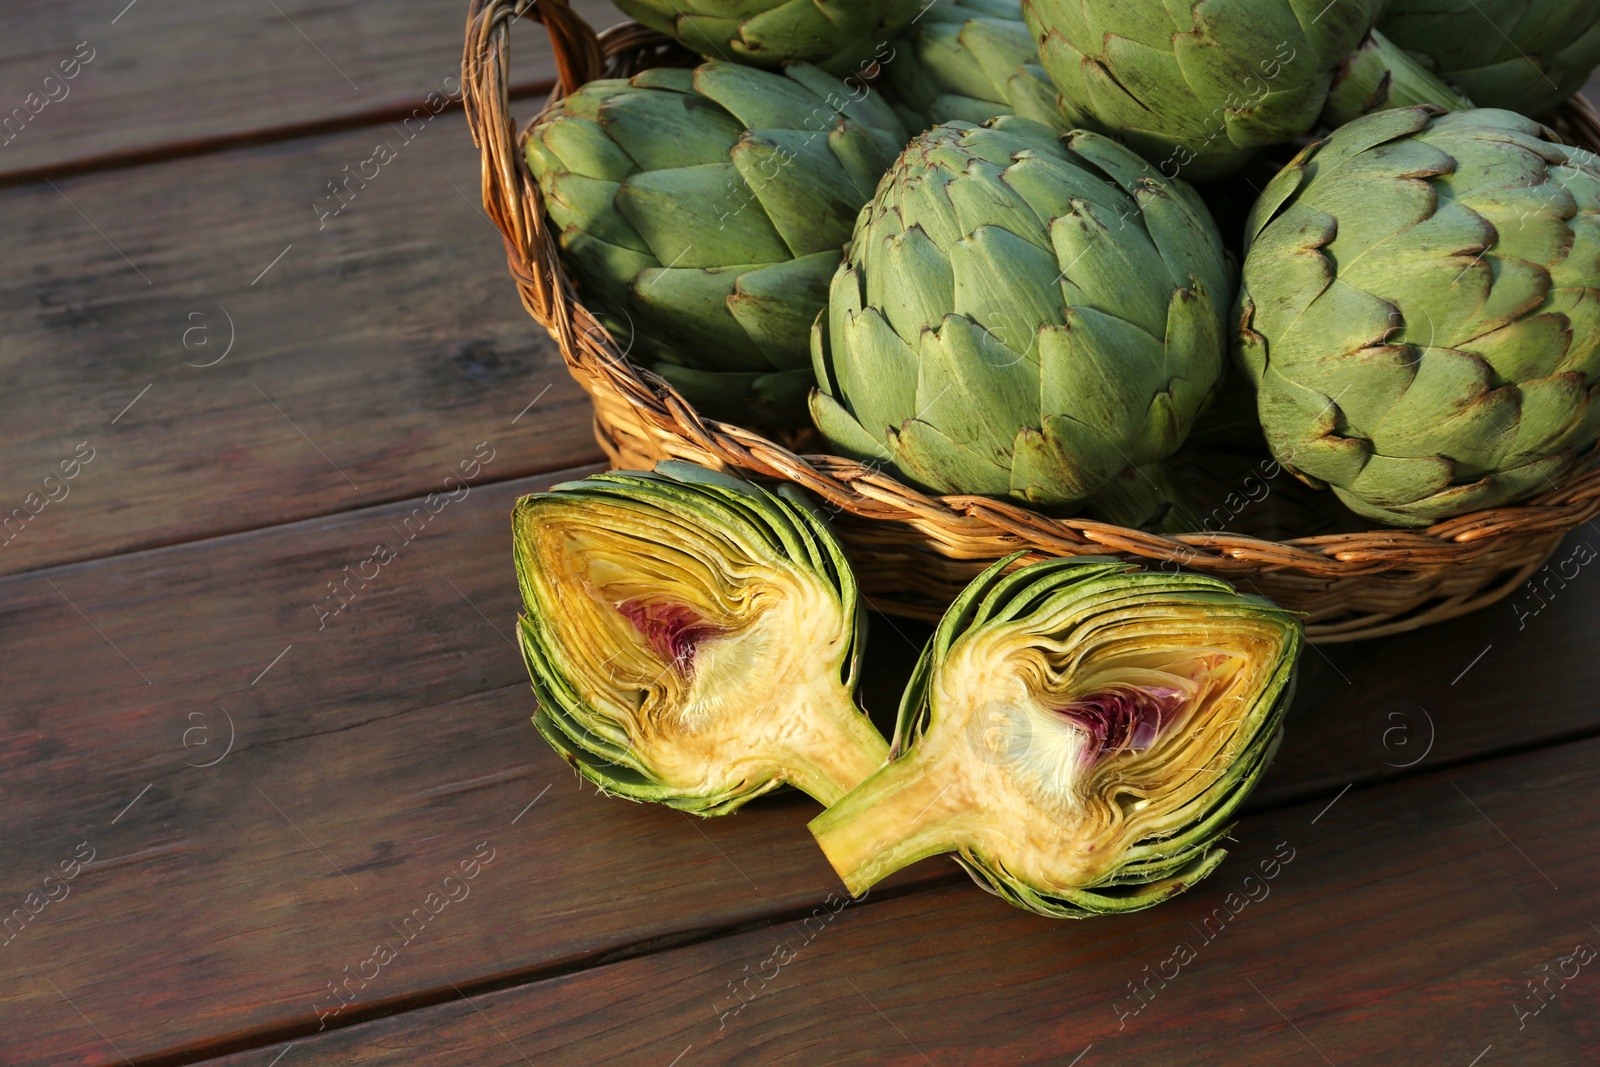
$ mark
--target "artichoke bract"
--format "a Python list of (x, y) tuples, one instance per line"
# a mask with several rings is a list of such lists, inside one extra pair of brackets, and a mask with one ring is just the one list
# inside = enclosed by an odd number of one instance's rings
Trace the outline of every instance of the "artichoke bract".
[(914, 138), (859, 218), (846, 260), (832, 281), (828, 310), (812, 334), (819, 390), (812, 396), (812, 418), (838, 450), (867, 462), (890, 464), (905, 477), (935, 492), (1004, 495), (1052, 509), (1070, 508), (1092, 497), (1126, 469), (1155, 463), (1175, 451), (1219, 380), (1226, 352), (1226, 314), (1232, 299), (1232, 273), (1215, 226), (1192, 188), (1163, 178), (1133, 152), (1098, 134), (1077, 131), (1062, 139), (1042, 124), (1007, 115), (981, 127), (954, 121)]
[(1420, 525), (1472, 510), (1513, 502), (1554, 485), (1600, 437), (1600, 300), (1600, 172), (1589, 153), (1561, 145), (1545, 127), (1512, 112), (1487, 109), (1442, 114), (1429, 107), (1370, 114), (1309, 146), (1269, 184), (1250, 216), (1240, 299), (1238, 357), (1254, 384), (1265, 437), (1279, 461), (1311, 484), (1329, 486), (1357, 513), (1395, 525)]
[(980, 124), (1001, 114), (1014, 114), (1059, 128), (1063, 133), (1069, 128), (1058, 108), (1056, 90), (1039, 62), (1038, 50), (1022, 17), (1020, 0), (936, 0), (896, 42), (894, 55), (885, 61), (883, 86), (909, 131), (957, 120)]
[(1073, 124), (1116, 134), (1151, 160), (1168, 177), (1219, 178), (1240, 169), (1261, 147), (1290, 141), (1314, 128), (1339, 83), (1354, 74), (1361, 98), (1340, 101), (1338, 121), (1377, 107), (1424, 103), (1463, 108), (1468, 103), (1401, 51), (1371, 36), (1382, 0), (1022, 0), (1027, 23), (1040, 43), (1041, 61), (1062, 93), (1062, 109)]
[(849, 73), (916, 16), (924, 0), (616, 0), (617, 7), (640, 23), (672, 37), (702, 56), (775, 69), (790, 61), (810, 62), (840, 75)]
[(1221, 861), (1229, 820), (1270, 760), (1291, 695), (1302, 634), (1296, 618), (1259, 597), (1239, 595), (1220, 580), (1193, 574), (1134, 571), (1119, 561), (1081, 558), (1046, 561), (1005, 574), (1009, 559), (988, 569), (951, 606), (921, 657), (901, 707), (890, 761), (809, 824), (820, 845), (853, 894), (920, 858), (953, 851), (979, 884), (1017, 905), (1056, 918), (1133, 911), (1162, 901), (1208, 875)]
[(709, 816), (731, 812), (751, 798), (788, 783), (828, 804), (882, 764), (888, 746), (853, 700), (864, 622), (855, 581), (834, 535), (789, 488), (774, 494), (734, 477), (682, 462), (666, 462), (651, 473), (607, 473), (520, 499), (513, 514), (515, 559), (526, 614), (519, 623), (520, 644), (540, 706), (534, 722), (547, 741), (584, 777), (613, 794)]
[(1378, 26), (1396, 45), (1432, 58), (1440, 77), (1464, 90), (1479, 106), (1510, 109), (1534, 116), (1545, 112), (1581, 88), (1600, 61), (1600, 0), (1391, 0)]
[(905, 142), (906, 134), (889, 106), (808, 65), (792, 63), (782, 75), (715, 62), (694, 69), (656, 68), (624, 80), (590, 81), (536, 123), (527, 140), (527, 159), (559, 236), (561, 251), (587, 305), (635, 361), (651, 365), (689, 400), (713, 417), (779, 427), (805, 423), (805, 397), (813, 383), (806, 339), (857, 213)]

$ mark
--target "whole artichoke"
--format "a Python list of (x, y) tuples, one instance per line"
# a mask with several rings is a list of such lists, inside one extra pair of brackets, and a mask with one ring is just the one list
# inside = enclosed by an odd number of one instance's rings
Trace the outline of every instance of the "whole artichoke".
[(1378, 26), (1399, 46), (1432, 58), (1441, 77), (1461, 88), (1480, 106), (1510, 109), (1532, 115), (1542, 114), (1582, 87), (1600, 60), (1600, 0), (1391, 0)]
[(815, 424), (840, 451), (868, 461), (889, 463), (908, 478), (936, 492), (990, 494), (1059, 509), (1083, 503), (1128, 468), (1155, 463), (1175, 450), (1216, 385), (1224, 364), (1232, 274), (1211, 219), (1189, 186), (1161, 178), (1140, 157), (1103, 136), (1079, 131), (1059, 140), (1050, 128), (1018, 117), (1000, 117), (983, 128), (956, 121), (914, 138), (858, 220), (847, 259), (832, 281), (828, 311), (812, 335), (820, 390), (811, 397)]
[(980, 124), (1001, 114), (1016, 114), (1067, 131), (1069, 127), (1058, 109), (1056, 89), (1039, 63), (1038, 50), (1022, 17), (1020, 0), (936, 0), (895, 43), (893, 55), (885, 59), (883, 86), (909, 131), (956, 120)]
[(714, 417), (778, 426), (804, 424), (806, 395), (814, 382), (806, 345), (807, 330), (822, 307), (852, 221), (905, 141), (905, 133), (889, 106), (806, 64), (791, 64), (781, 75), (718, 62), (690, 69), (656, 68), (624, 81), (600, 80), (585, 85), (540, 119), (526, 140), (527, 159), (559, 236), (564, 260), (588, 305), (636, 361), (648, 363), (695, 404)]
[(843, 76), (868, 59), (916, 15), (924, 0), (616, 0), (616, 6), (640, 23), (668, 35), (705, 57), (776, 69), (789, 61), (806, 61)]
[(882, 764), (888, 746), (853, 701), (864, 622), (857, 586), (837, 540), (791, 489), (774, 494), (733, 477), (683, 462), (668, 462), (652, 473), (617, 471), (520, 499), (513, 514), (515, 559), (526, 614), (519, 622), (520, 643), (540, 705), (534, 722), (546, 739), (581, 775), (611, 793), (706, 815), (724, 814), (783, 784), (792, 784), (828, 804)]
[(1425, 102), (1460, 108), (1469, 104), (1400, 51), (1368, 38), (1384, 0), (1023, 0), (1024, 15), (1040, 46), (1042, 62), (1062, 94), (1062, 108), (1072, 124), (1116, 134), (1155, 163), (1164, 175), (1206, 180), (1236, 172), (1263, 146), (1289, 142), (1315, 127), (1338, 84), (1352, 76), (1352, 98), (1338, 101), (1336, 121), (1379, 107)]
[(1600, 171), (1588, 152), (1563, 146), (1541, 125), (1509, 111), (1486, 109), (1445, 114), (1423, 106), (1371, 114), (1309, 146), (1269, 184), (1249, 220), (1240, 302), (1239, 358), (1258, 390), (1258, 409), (1269, 443), (1280, 462), (1314, 484), (1329, 484), (1350, 509), (1385, 522), (1410, 526), (1513, 501), (1554, 485), (1600, 437), (1600, 300)]
[(1137, 910), (1162, 901), (1207, 876), (1221, 861), (1230, 819), (1270, 760), (1291, 694), (1302, 634), (1294, 615), (1207, 576), (1137, 571), (1117, 561), (1058, 558), (1004, 574), (1013, 557), (986, 570), (952, 605), (924, 651), (902, 702), (890, 761), (809, 824), (820, 846), (853, 894), (921, 858), (952, 851), (980, 884), (1016, 905), (1056, 918)]

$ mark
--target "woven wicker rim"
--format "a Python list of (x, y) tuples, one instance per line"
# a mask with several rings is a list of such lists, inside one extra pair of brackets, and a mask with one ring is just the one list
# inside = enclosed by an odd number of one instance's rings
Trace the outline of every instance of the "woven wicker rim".
[[(563, 0), (472, 0), (463, 60), (466, 111), (475, 142), (483, 154), (482, 192), (486, 212), (503, 234), (509, 266), (527, 310), (557, 341), (569, 366), (615, 394), (645, 424), (734, 469), (797, 484), (838, 508), (866, 519), (910, 525), (952, 560), (991, 560), (1020, 549), (1044, 555), (1105, 554), (1183, 566), (1227, 578), (1279, 572), (1321, 580), (1355, 579), (1401, 568), (1432, 569), (1460, 565), (1534, 541), (1549, 541), (1600, 514), (1600, 471), (1581, 465), (1560, 486), (1528, 502), (1460, 515), (1424, 529), (1391, 528), (1272, 541), (1226, 532), (1157, 535), (1081, 518), (1054, 519), (1004, 501), (982, 496), (930, 496), (877, 469), (836, 455), (798, 455), (752, 430), (702, 417), (659, 377), (628, 362), (603, 326), (582, 306), (558, 258), (555, 236), (548, 230), (536, 184), (525, 164), (507, 93), (510, 27), (526, 15), (547, 27), (560, 77), (550, 104), (590, 80), (648, 67), (653, 59), (672, 55), (669, 40), (630, 22), (597, 35)], [(1580, 95), (1565, 104), (1553, 124), (1568, 142), (1600, 147), (1600, 114)], [(1473, 607), (1505, 594), (1542, 563), (1546, 549), (1512, 583), (1468, 599)], [(1421, 624), (1413, 618), (1387, 627), (1365, 626), (1351, 636), (1373, 636)], [(1462, 599), (1447, 613), (1426, 613), (1422, 622), (1467, 610)]]

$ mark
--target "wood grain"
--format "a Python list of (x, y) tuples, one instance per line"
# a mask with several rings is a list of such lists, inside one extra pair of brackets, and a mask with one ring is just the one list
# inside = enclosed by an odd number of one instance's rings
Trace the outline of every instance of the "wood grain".
[[(505, 519), (513, 498), (547, 482), (541, 478), (477, 487), (431, 516), (418, 500), (0, 579), (0, 692), (4, 692), (0, 795), (9, 816), (0, 843), (9, 907), (18, 907), (86, 841), (96, 856), (63, 900), (51, 903), (0, 951), (0, 1002), (13, 1025), (0, 1032), (0, 1060), (9, 1064), (111, 1064), (123, 1055), (167, 1064), (314, 1034), (335, 983), (370, 954), (482, 840), (499, 851), (465, 899), (432, 922), (329, 1026), (537, 979), (783, 919), (801, 921), (839, 887), (803, 827), (817, 808), (799, 795), (751, 806), (734, 818), (698, 822), (663, 809), (603, 798), (579, 786), (526, 722), (532, 705), (509, 635), (517, 607)], [(1435, 746), (1454, 760), (1596, 729), (1596, 664), (1557, 635), (1592, 633), (1600, 603), (1579, 586), (1552, 602), (1512, 661), (1483, 660)], [(1425, 692), (1441, 674), (1440, 642), (1423, 633), (1307, 661), (1306, 710), (1323, 720), (1345, 706), (1364, 714), (1382, 674), (1403, 692)], [(1360, 732), (1313, 727), (1298, 711), (1264, 799), (1296, 795), (1304, 780), (1350, 782), (1406, 772), (1383, 764)], [(921, 633), (887, 619), (876, 624), (868, 650), (869, 707), (886, 712)], [(396, 557), (335, 616), (328, 582), (340, 582), (381, 543), (400, 546)], [(1512, 718), (1502, 711), (1508, 661), (1540, 677), (1545, 700)], [(961, 877), (947, 861), (929, 861), (898, 876), (898, 891), (950, 884)], [(1350, 680), (1337, 707), (1322, 706), (1338, 667)], [(451, 456), (472, 457), (481, 445), (470, 434), (451, 440)], [(1239, 836), (1248, 848), (1266, 840), (1247, 824)], [(1012, 921), (1004, 907), (984, 897), (986, 914)], [(236, 746), (211, 768), (223, 748), (231, 718)], [(498, 451), (480, 468), (480, 481), (500, 463)]]
[[(63, 0), (0, 5), (0, 115), (12, 118), (0, 135), (0, 182), (208, 149), (243, 139), (279, 138), (377, 119), (398, 119), (459, 71), (466, 3), (361, 4), (349, 0), (315, 3), (305, 0)], [(517, 30), (514, 88), (532, 92), (552, 82), (556, 72), (542, 28), (531, 21)], [(601, 28), (622, 19), (607, 0), (577, 0), (573, 7)]]
[[(466, 1062), (485, 1067), (537, 1064), (1052, 1064), (1467, 1064), (1492, 1048), (1480, 1063), (1573, 1064), (1600, 1058), (1600, 959), (1559, 964), (1579, 946), (1600, 947), (1591, 886), (1600, 874), (1600, 833), (1593, 816), (1600, 742), (1589, 741), (1352, 794), (1324, 814), (1312, 803), (1245, 820), (1235, 856), (1206, 883), (1168, 905), (1122, 919), (1053, 923), (1009, 908), (969, 885), (847, 908), (810, 928), (793, 923), (413, 1012), (294, 1044), (294, 1063), (361, 1067)], [(241, 1067), (270, 1061), (276, 1047), (218, 1061), (218, 1067)], [(1542, 994), (1536, 998), (1527, 981), (1561, 970)]]
[[(1531, 1018), (1526, 980), (1583, 942), (1596, 946), (1594, 795), (1599, 668), (1589, 648), (1600, 614), (1587, 571), (1467, 619), (1382, 643), (1310, 652), (1288, 737), (1221, 872), (1184, 900), (1123, 921), (1045, 924), (980, 894), (944, 861), (925, 863), (828, 919), (839, 887), (803, 829), (816, 807), (792, 794), (713, 822), (594, 796), (538, 740), (511, 630), (517, 606), (504, 520), (513, 498), (596, 458), (586, 402), (516, 300), (496, 234), (477, 210), (478, 158), (455, 111), (395, 128), (455, 73), (465, 5), (65, 0), (0, 9), (0, 215), (8, 240), (0, 277), (0, 619), (0, 891), (0, 1060), (7, 1064), (312, 1063), (1070, 1063), (1263, 1063), (1590, 1062), (1600, 1058), (1600, 980), (1592, 963)], [(878, 619), (869, 652), (870, 707), (887, 711), (920, 630)], [(1296, 857), (1212, 942), (1192, 932), (1282, 840)], [(1119, 1029), (1118, 1003), (1184, 939), (1199, 955)], [(518, 27), (516, 86), (528, 93), (552, 74), (539, 26)], [(336, 615), (331, 590), (383, 541), (400, 550)], [(62, 98), (15, 119), (82, 41), (94, 50)], [(336, 1015), (330, 991), (382, 943), (398, 950)], [(801, 951), (743, 1010), (731, 986), (760, 971), (780, 940)], [(424, 503), (488, 445), (465, 500)], [(395, 156), (333, 200), (328, 185), (361, 168), (381, 141)]]
[[(595, 797), (547, 747), (528, 722), (534, 704), (510, 636), (518, 606), (507, 519), (512, 500), (549, 479), (482, 486), (431, 515), (419, 500), (0, 580), (0, 692), (4, 692), (0, 795), (8, 816), (0, 841), (7, 915), (86, 843), (95, 860), (0, 949), (0, 1061), (9, 1065), (110, 1063), (174, 1050), (224, 1047), (317, 1028), (329, 989), (396, 930), (484, 840), (497, 852), (464, 899), (439, 915), (334, 1022), (449, 996), (450, 983), (473, 985), (500, 975), (577, 968), (640, 944), (668, 943), (811, 907), (834, 889), (834, 878), (803, 829), (817, 807), (798, 794), (759, 805), (736, 817), (701, 823), (677, 812)], [(384, 543), (398, 554), (332, 618), (327, 588)], [(951, 878), (945, 867), (903, 879)]]
[[(489, 476), (499, 480), (598, 460), (587, 400), (567, 374), (557, 349), (522, 309), (506, 270), (501, 240), (478, 207), (478, 161), (460, 114), (442, 113), (428, 120), (0, 191), (9, 252), (0, 262), (0, 417), (6, 460), (0, 470), (1, 574), (329, 514), (429, 492), (482, 440), (493, 439), (501, 450)], [(339, 204), (325, 184), (361, 170), (382, 142), (396, 153), (363, 188), (358, 173), (337, 215), (319, 217)], [(60, 477), (82, 444), (93, 457), (68, 481)]]

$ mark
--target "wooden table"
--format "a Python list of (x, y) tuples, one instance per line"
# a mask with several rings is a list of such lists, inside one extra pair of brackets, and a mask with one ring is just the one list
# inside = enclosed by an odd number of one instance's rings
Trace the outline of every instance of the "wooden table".
[[(669, 1064), (1569, 1064), (1600, 1061), (1600, 823), (1599, 578), (1591, 573), (1420, 634), (1309, 652), (1286, 743), (1237, 830), (1234, 854), (1212, 879), (1173, 903), (1129, 918), (1049, 923), (986, 897), (946, 860), (923, 862), (852, 903), (804, 831), (815, 805), (792, 794), (710, 822), (597, 796), (571, 775), (528, 725), (533, 703), (510, 635), (518, 609), (506, 515), (516, 496), (600, 468), (584, 398), (519, 305), (477, 198), (478, 161), (457, 106), (431, 110), (427, 94), (453, 92), (462, 12), (457, 5), (291, 0), (61, 0), (0, 6), (0, 112), (27, 105), (0, 148), (0, 508), (10, 519), (0, 535), (0, 893), (0, 1061), (8, 1065)], [(874, 620), (868, 705), (885, 714), (923, 630)], [(524, 27), (520, 112), (531, 114), (551, 73), (536, 26)], [(382, 145), (395, 156), (337, 200), (331, 191)], [(396, 551), (374, 579), (348, 581), (381, 543)], [(465, 498), (434, 497), (464, 464), (475, 472)], [(1560, 551), (1600, 542), (1586, 527)]]

